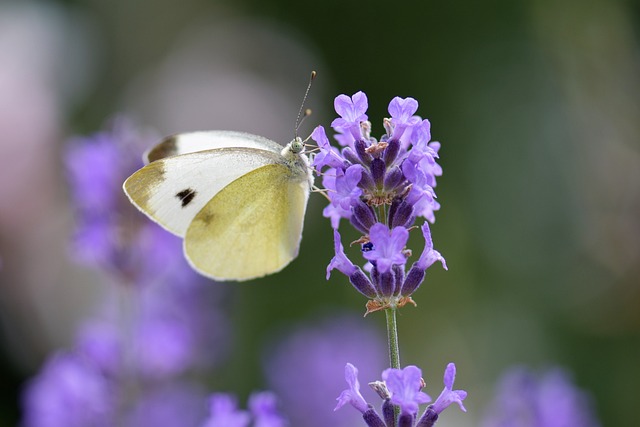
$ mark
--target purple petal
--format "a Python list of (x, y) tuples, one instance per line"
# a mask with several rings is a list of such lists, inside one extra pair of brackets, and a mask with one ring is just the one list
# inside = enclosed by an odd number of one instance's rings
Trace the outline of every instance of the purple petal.
[(337, 399), (338, 403), (334, 410), (334, 411), (349, 403), (362, 413), (363, 413), (368, 409), (368, 405), (360, 393), (360, 387), (358, 379), (357, 380), (358, 370), (354, 365), (347, 363), (345, 367), (345, 379), (350, 388), (344, 390)]
[(327, 268), (327, 273), (326, 277), (327, 281), (330, 277), (330, 274), (333, 269), (337, 269), (349, 278), (357, 269), (353, 263), (349, 260), (344, 252), (343, 246), (341, 242), (341, 237), (338, 231), (334, 229), (334, 244), (335, 254)]
[(467, 392), (463, 390), (452, 390), (453, 385), (456, 373), (456, 368), (454, 363), (449, 363), (444, 374), (444, 384), (445, 386), (443, 390), (432, 406), (434, 411), (438, 414), (442, 413), (447, 407), (454, 403), (458, 404), (462, 411), (467, 412), (462, 402), (467, 396)]
[(415, 366), (408, 366), (403, 369), (395, 369), (391, 368), (384, 371), (382, 377), (386, 384), (388, 389), (391, 394), (391, 402), (401, 407), (402, 413), (409, 414), (415, 414), (418, 410), (420, 404), (429, 402), (431, 399), (427, 394), (421, 391), (422, 377), (421, 370)]
[(444, 383), (445, 387), (451, 390), (453, 386), (453, 384), (455, 380), (456, 371), (456, 367), (454, 363), (449, 363), (445, 371), (444, 376)]
[(402, 252), (410, 234), (407, 229), (403, 227), (396, 227), (390, 232), (387, 226), (381, 223), (377, 223), (370, 228), (369, 236), (370, 240), (373, 245), (373, 250), (363, 253), (363, 256), (370, 261), (376, 261), (377, 268), (382, 273), (389, 272), (391, 265), (404, 265), (406, 262), (406, 257)]
[[(445, 270), (448, 270), (445, 260), (439, 252), (434, 250), (429, 225), (425, 222), (422, 227), (423, 235), (425, 242), (425, 246), (423, 251), (419, 259), (416, 263), (419, 267), (426, 270), (437, 261), (441, 262)], [(455, 376), (455, 370), (454, 373)]]
[(318, 145), (321, 151), (315, 155), (313, 159), (313, 167), (318, 171), (319, 171), (326, 166), (334, 168), (339, 168), (344, 166), (345, 161), (339, 153), (339, 152), (336, 148), (331, 146), (326, 134), (325, 129), (321, 126), (317, 126), (312, 133), (311, 137)]

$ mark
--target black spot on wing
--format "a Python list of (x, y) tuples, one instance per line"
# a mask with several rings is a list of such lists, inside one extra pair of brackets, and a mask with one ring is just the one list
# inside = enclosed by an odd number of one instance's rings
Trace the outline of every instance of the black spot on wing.
[(196, 194), (196, 191), (190, 188), (187, 188), (177, 193), (176, 196), (181, 202), (182, 207), (186, 207), (194, 198)]

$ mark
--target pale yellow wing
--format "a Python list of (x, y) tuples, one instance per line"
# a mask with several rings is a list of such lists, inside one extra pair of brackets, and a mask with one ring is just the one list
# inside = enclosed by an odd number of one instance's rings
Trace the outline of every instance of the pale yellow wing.
[(271, 164), (256, 169), (235, 180), (219, 192), (200, 210), (191, 223), (185, 235), (184, 246), (186, 258), (194, 269), (207, 276), (219, 280), (234, 280), (241, 281), (264, 276), (281, 270), (297, 256), (300, 242), (309, 190), (309, 183), (305, 176), (296, 175), (284, 164)]
[(265, 150), (252, 148), (222, 148), (179, 155), (156, 160), (136, 172), (126, 180), (123, 186), (125, 192), (133, 204), (150, 218), (172, 233), (183, 237), (194, 217), (215, 195), (233, 181), (255, 169), (269, 164), (282, 163), (283, 159), (280, 154)]

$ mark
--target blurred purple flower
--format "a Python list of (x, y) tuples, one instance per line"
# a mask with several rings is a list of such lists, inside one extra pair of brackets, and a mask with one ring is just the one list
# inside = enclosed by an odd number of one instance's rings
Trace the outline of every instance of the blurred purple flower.
[(286, 427), (288, 424), (284, 417), (280, 414), (277, 408), (277, 400), (274, 394), (265, 390), (264, 392), (253, 393), (249, 398), (249, 411), (239, 409), (236, 398), (234, 396), (224, 393), (219, 393), (213, 394), (210, 398), (210, 412), (209, 416), (202, 427), (247, 427), (251, 424), (252, 427)]
[(59, 427), (112, 426), (114, 422), (115, 396), (113, 384), (91, 361), (72, 353), (58, 353), (50, 358), (42, 370), (39, 376), (32, 380), (26, 387), (23, 398), (23, 408), (25, 415), (23, 422), (26, 427)]
[[(288, 418), (293, 426), (322, 427), (329, 425), (336, 427), (351, 427), (363, 422), (357, 411), (332, 412), (331, 408), (335, 406), (335, 399), (345, 387), (344, 379), (336, 372), (344, 372), (345, 366), (349, 360), (358, 360), (360, 373), (365, 378), (376, 378), (386, 363), (386, 348), (384, 340), (377, 332), (364, 324), (361, 318), (334, 315), (327, 319), (307, 326), (299, 326), (271, 348), (266, 359), (265, 374), (270, 387), (279, 397)], [(367, 388), (361, 391), (366, 394), (373, 395), (372, 391)]]
[(181, 319), (164, 313), (161, 313), (142, 318), (133, 332), (135, 339), (133, 343), (132, 354), (135, 364), (146, 378), (161, 378), (179, 375), (188, 368), (191, 364), (195, 347), (194, 338), (191, 331)]
[(182, 244), (179, 238), (168, 233), (139, 213), (128, 202), (122, 191), (122, 183), (129, 175), (142, 166), (141, 153), (159, 139), (155, 132), (140, 130), (124, 117), (115, 119), (109, 129), (87, 137), (77, 137), (72, 139), (65, 154), (65, 160), (73, 204), (76, 209), (77, 228), (74, 243), (74, 255), (78, 261), (115, 275), (121, 283), (149, 284), (165, 280), (181, 283), (195, 281), (194, 274), (185, 261), (174, 255), (182, 251)]
[(91, 320), (81, 325), (75, 344), (77, 352), (106, 374), (113, 375), (121, 368), (123, 362), (122, 357), (123, 351), (120, 331), (118, 331), (114, 324), (105, 321)]
[(253, 427), (284, 427), (288, 425), (287, 421), (285, 419), (280, 413), (277, 407), (277, 399), (274, 393), (266, 391), (254, 393), (249, 398), (248, 406), (254, 420)]
[[(29, 427), (104, 425), (90, 418), (99, 415), (106, 425), (114, 425), (113, 420), (123, 421), (125, 426), (198, 426), (205, 418), (203, 394), (180, 383), (180, 376), (189, 371), (209, 369), (218, 361), (228, 332), (226, 319), (219, 309), (220, 293), (190, 269), (183, 257), (180, 239), (168, 233), (139, 213), (128, 202), (121, 189), (122, 181), (141, 165), (141, 152), (153, 141), (125, 119), (115, 121), (110, 129), (88, 138), (76, 138), (69, 147), (66, 158), (73, 202), (76, 208), (78, 224), (75, 245), (76, 258), (121, 286), (111, 290), (119, 294), (115, 307), (105, 306), (100, 317), (88, 320), (80, 329), (76, 339), (73, 358), (56, 356), (41, 371), (24, 394), (25, 417)], [(132, 299), (133, 304), (121, 304), (123, 295)], [(64, 411), (66, 400), (71, 410)], [(52, 412), (48, 418), (40, 414)], [(130, 313), (122, 310), (135, 307)]]
[(206, 416), (206, 394), (200, 389), (189, 384), (175, 382), (169, 385), (160, 386), (150, 390), (140, 397), (124, 417), (121, 426), (126, 427), (200, 427)]
[(557, 368), (549, 370), (541, 375), (536, 375), (531, 371), (525, 368), (514, 368), (505, 374), (499, 384), (497, 393), (482, 422), (482, 427), (597, 427), (601, 425), (595, 416), (594, 406), (590, 396), (574, 384), (567, 372)]
[(215, 393), (210, 398), (210, 410), (209, 417), (203, 425), (203, 427), (245, 427), (249, 425), (250, 419), (250, 415), (247, 411), (238, 409), (237, 400), (235, 397), (225, 393)]

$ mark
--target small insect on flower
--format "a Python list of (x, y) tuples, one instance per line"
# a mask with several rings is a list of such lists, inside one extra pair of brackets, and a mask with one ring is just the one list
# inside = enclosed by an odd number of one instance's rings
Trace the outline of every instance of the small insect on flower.
[[(284, 147), (268, 139), (246, 133), (226, 131), (209, 131), (179, 134), (165, 139), (146, 153), (144, 159), (147, 165), (130, 176), (124, 183), (124, 191), (137, 208), (170, 232), (184, 238), (184, 254), (191, 266), (200, 273), (213, 279), (242, 281), (260, 277), (280, 271), (298, 255), (306, 207), (313, 180), (312, 170), (305, 152), (305, 142), (297, 136)], [(316, 77), (313, 71), (309, 84)], [(299, 113), (296, 132), (300, 122)]]

